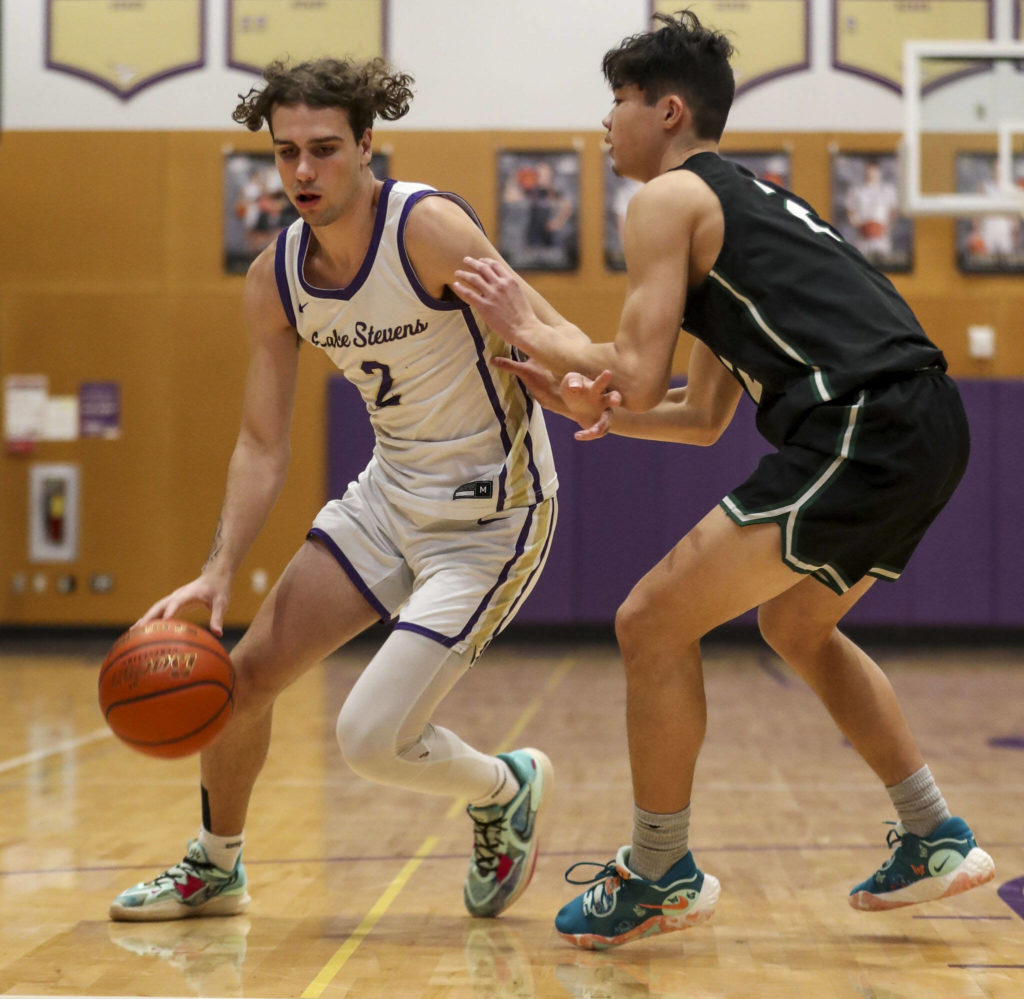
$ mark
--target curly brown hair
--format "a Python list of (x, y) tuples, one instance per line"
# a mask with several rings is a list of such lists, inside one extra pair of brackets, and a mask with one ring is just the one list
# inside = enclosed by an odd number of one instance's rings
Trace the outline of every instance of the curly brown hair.
[(245, 95), (239, 94), (240, 102), (231, 117), (252, 131), (259, 131), (265, 121), (270, 128), (270, 116), (275, 105), (302, 105), (316, 108), (338, 108), (347, 112), (354, 135), (358, 140), (377, 116), (390, 121), (399, 119), (407, 113), (412, 97), (413, 78), (407, 74), (396, 72), (380, 57), (363, 62), (325, 57), (292, 65), (280, 60), (270, 63), (263, 72), (265, 84), (262, 88), (253, 88)]

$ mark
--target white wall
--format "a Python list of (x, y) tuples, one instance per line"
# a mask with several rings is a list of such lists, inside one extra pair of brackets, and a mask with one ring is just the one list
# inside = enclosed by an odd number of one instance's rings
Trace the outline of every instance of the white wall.
[[(610, 98), (600, 72), (601, 55), (625, 36), (646, 28), (649, 0), (438, 0), (389, 0), (390, 59), (417, 79), (417, 98), (409, 115), (397, 127), (413, 129), (599, 129)], [(234, 127), (229, 117), (239, 94), (256, 82), (251, 74), (226, 68), (226, 0), (207, 0), (207, 67), (151, 85), (126, 102), (93, 83), (45, 67), (44, 0), (7, 0), (3, 5), (3, 128), (17, 130), (101, 129), (217, 129)], [(812, 0), (811, 68), (758, 86), (738, 98), (729, 123), (733, 131), (899, 131), (902, 127), (902, 104), (896, 92), (851, 74), (830, 69), (832, 0)], [(997, 36), (1011, 38), (1013, 0), (995, 0)], [(1011, 83), (1021, 94), (1016, 106), (1024, 108), (1024, 78)], [(955, 86), (939, 91), (941, 101), (950, 101)], [(950, 121), (950, 128), (971, 127), (971, 122)], [(971, 99), (952, 103), (972, 107)]]

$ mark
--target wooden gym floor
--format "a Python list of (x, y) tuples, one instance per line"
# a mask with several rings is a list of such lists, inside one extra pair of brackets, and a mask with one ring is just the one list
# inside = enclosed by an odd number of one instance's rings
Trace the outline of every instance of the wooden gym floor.
[(271, 756), (255, 794), (247, 835), (246, 860), (254, 902), (247, 916), (153, 924), (113, 924), (106, 907), (116, 892), (177, 862), (199, 823), (196, 761), (153, 761), (119, 745), (107, 732), (95, 702), (95, 679), (104, 644), (0, 642), (0, 693), (6, 716), (0, 734), (0, 994), (46, 996), (226, 996), (383, 999), (522, 999), (557, 997), (865, 997), (911, 999), (1024, 996), (1024, 667), (1021, 648), (867, 646), (889, 673), (954, 813), (964, 814), (998, 865), (996, 882), (951, 901), (875, 915), (851, 910), (845, 895), (884, 860), (888, 799), (809, 693), (756, 643), (710, 643), (706, 649), (710, 725), (694, 798), (693, 845), (698, 862), (721, 879), (724, 894), (714, 919), (703, 927), (604, 953), (579, 952), (559, 941), (552, 928), (553, 913), (576, 891), (561, 879), (574, 860), (607, 861), (629, 834), (631, 804), (623, 718), (623, 685), (616, 651), (609, 642), (520, 642), (502, 637), (443, 705), (439, 718), (488, 752), (530, 743), (547, 750), (557, 774), (535, 879), (522, 899), (499, 920), (473, 920), (463, 910), (461, 888), (472, 836), (461, 803), (368, 785), (345, 769), (333, 738), (334, 716), (373, 646), (362, 642), (308, 674), (279, 700)]

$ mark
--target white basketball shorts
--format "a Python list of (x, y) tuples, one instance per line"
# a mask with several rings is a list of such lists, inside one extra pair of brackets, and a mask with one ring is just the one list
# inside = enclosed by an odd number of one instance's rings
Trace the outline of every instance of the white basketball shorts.
[(372, 462), (340, 499), (331, 500), (317, 515), (307, 537), (323, 542), (383, 621), (396, 619), (395, 628), (415, 631), (475, 660), (499, 632), (510, 622), (536, 583), (549, 551), (558, 514), (554, 496), (537, 505), (498, 512), (478, 520), (440, 520), (433, 515), (402, 509), (394, 491), (383, 487)]

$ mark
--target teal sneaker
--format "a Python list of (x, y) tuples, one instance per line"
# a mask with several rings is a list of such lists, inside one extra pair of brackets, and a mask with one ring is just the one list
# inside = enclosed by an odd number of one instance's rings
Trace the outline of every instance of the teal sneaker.
[(208, 916), (228, 916), (244, 912), (250, 905), (245, 870), (240, 857), (231, 872), (221, 870), (210, 862), (205, 850), (197, 840), (191, 840), (182, 861), (151, 881), (140, 883), (120, 894), (112, 903), (109, 910), (110, 919), (121, 921), (156, 921)]
[[(614, 860), (604, 865), (587, 862), (576, 863), (566, 871), (565, 878), (570, 884), (593, 884), (585, 892), (563, 907), (556, 917), (555, 927), (561, 937), (579, 948), (599, 950), (621, 945), (636, 939), (689, 928), (708, 920), (713, 914), (720, 892), (720, 884), (716, 878), (700, 871), (689, 852), (656, 882), (648, 881), (628, 869), (630, 846), (622, 846)], [(569, 876), (580, 866), (597, 867), (598, 871), (593, 877), (578, 881)]]
[(474, 822), (474, 849), (464, 887), (464, 899), (467, 910), (474, 916), (494, 917), (509, 907), (524, 891), (533, 875), (539, 844), (537, 824), (545, 798), (550, 794), (553, 784), (553, 767), (547, 756), (538, 750), (527, 748), (498, 756), (508, 764), (520, 783), (520, 789), (508, 804), (483, 808), (468, 806), (467, 812)]
[(887, 845), (897, 844), (892, 855), (875, 874), (852, 889), (849, 897), (850, 905), (855, 909), (871, 911), (886, 910), (956, 895), (992, 880), (995, 872), (993, 859), (978, 846), (970, 829), (962, 818), (951, 817), (926, 837), (919, 837), (905, 830), (901, 823), (895, 823), (887, 835)]

